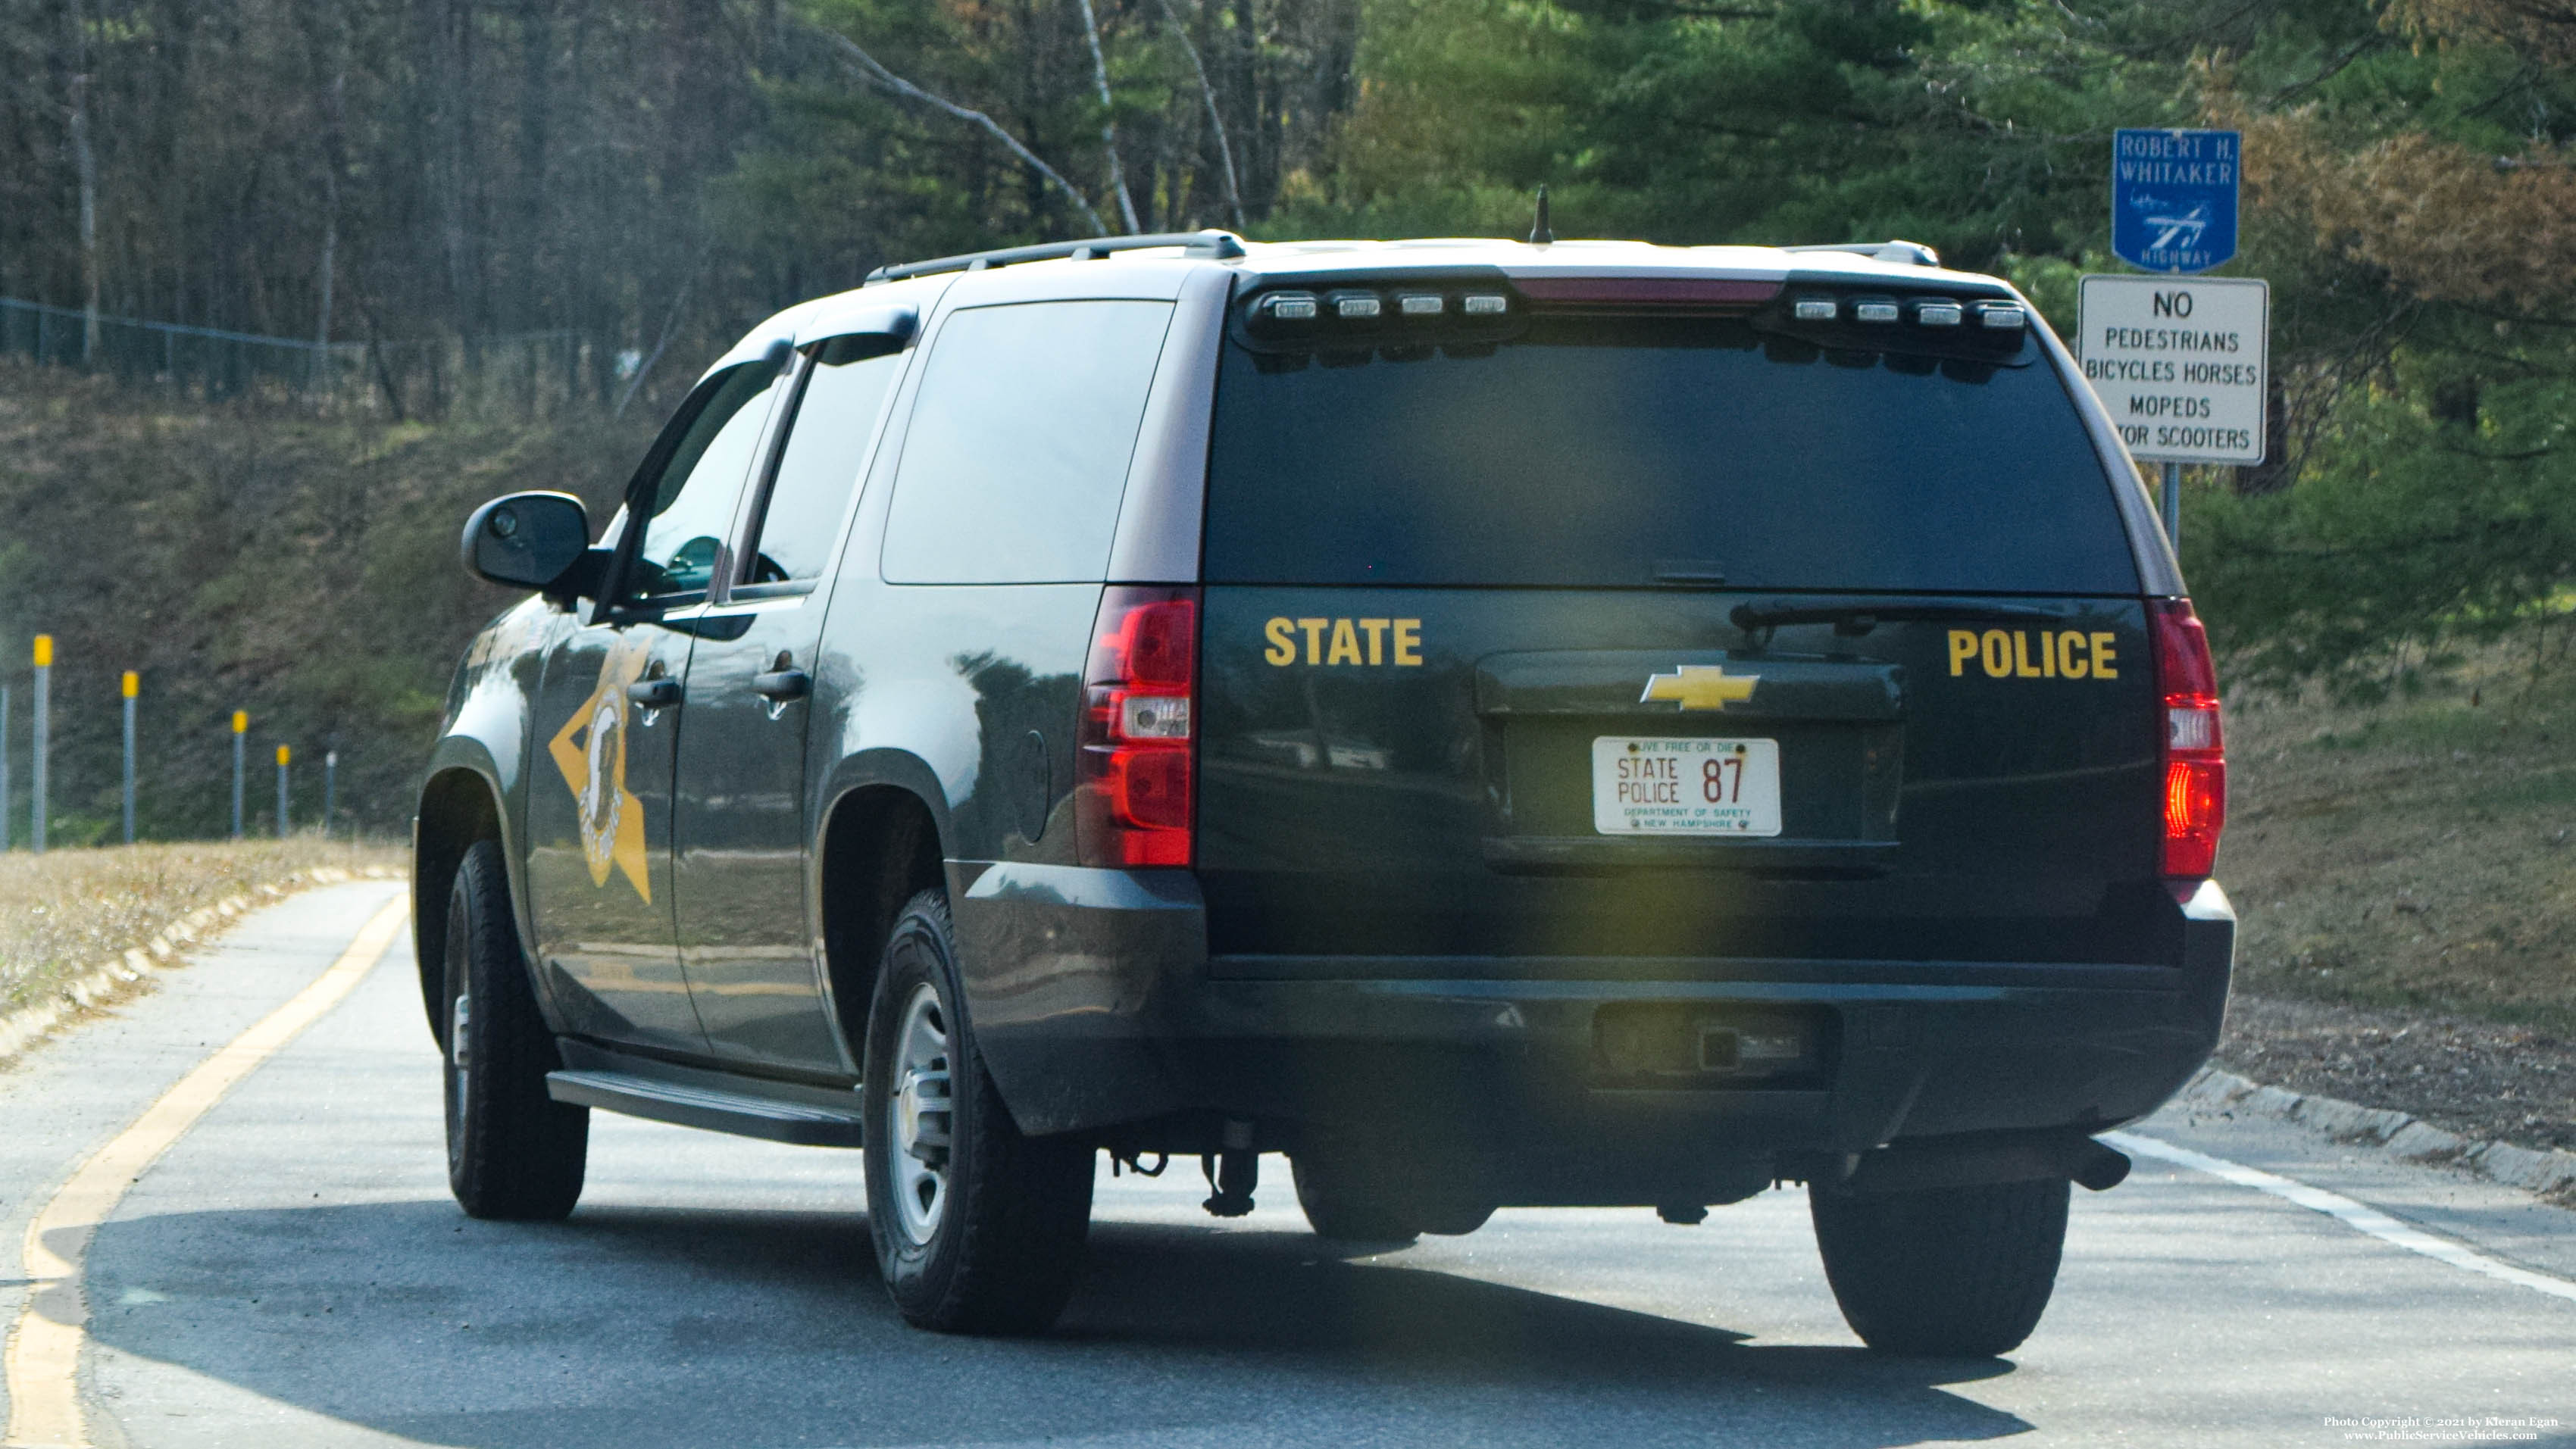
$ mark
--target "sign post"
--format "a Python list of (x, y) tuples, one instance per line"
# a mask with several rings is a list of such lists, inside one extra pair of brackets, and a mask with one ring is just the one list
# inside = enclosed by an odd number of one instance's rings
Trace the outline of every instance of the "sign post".
[(130, 670), (123, 672), (121, 679), (123, 750), (122, 817), (124, 843), (130, 845), (135, 842), (137, 725), (136, 715), (139, 686), (139, 674)]
[(245, 739), (248, 722), (247, 712), (236, 710), (232, 716), (232, 753), (231, 838), (238, 840), (244, 836), (244, 803)]
[(38, 633), (33, 642), (32, 749), (30, 789), (32, 799), (31, 848), (37, 854), (45, 853), (47, 845), (49, 723), (49, 689), (54, 650), (52, 636)]
[(10, 848), (11, 840), (9, 749), (8, 725), (10, 700), (10, 687), (0, 682), (0, 852)]
[(276, 750), (276, 821), (278, 838), (284, 840), (289, 834), (289, 774), (290, 748), (282, 743)]
[(324, 791), (324, 808), (322, 818), (322, 833), (327, 838), (331, 832), (335, 811), (337, 750), (327, 750), (325, 758)]

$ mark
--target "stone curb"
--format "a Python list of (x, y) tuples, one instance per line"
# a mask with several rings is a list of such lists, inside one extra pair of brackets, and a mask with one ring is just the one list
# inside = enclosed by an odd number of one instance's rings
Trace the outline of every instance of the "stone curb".
[(53, 998), (0, 1016), (0, 1066), (6, 1066), (83, 1013), (106, 1006), (140, 992), (155, 973), (185, 964), (176, 954), (176, 947), (218, 934), (261, 896), (277, 899), (305, 886), (340, 883), (355, 879), (400, 879), (404, 872), (384, 867), (363, 868), (315, 867), (298, 871), (190, 913), (141, 946), (57, 988)]
[(2576, 1192), (2576, 1154), (2561, 1150), (2533, 1150), (2495, 1141), (2477, 1141), (2434, 1127), (2398, 1110), (2370, 1108), (2331, 1097), (2295, 1093), (2206, 1066), (2176, 1094), (2176, 1100), (2196, 1107), (2236, 1111), (2299, 1122), (2341, 1142), (2376, 1146), (2402, 1161), (2458, 1164), (2501, 1183), (2543, 1194), (2561, 1195)]

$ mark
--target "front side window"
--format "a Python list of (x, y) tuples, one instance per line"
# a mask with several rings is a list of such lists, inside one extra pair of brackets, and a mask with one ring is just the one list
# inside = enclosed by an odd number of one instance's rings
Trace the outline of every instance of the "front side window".
[(948, 319), (935, 342), (911, 417), (891, 505), (882, 558), (885, 578), (896, 583), (1014, 583), (1098, 581), (1104, 574), (1131, 456), (1172, 308), (1167, 302), (1113, 300), (1019, 304), (960, 310)]
[(885, 351), (890, 339), (869, 335), (828, 340), (816, 349), (766, 505), (753, 558), (744, 580), (753, 585), (816, 579), (824, 574), (882, 405), (902, 363), (901, 353)]
[(662, 600), (705, 591), (709, 586), (781, 374), (767, 361), (742, 364), (715, 380), (712, 391), (690, 421), (651, 490), (643, 532), (624, 595), (629, 601)]

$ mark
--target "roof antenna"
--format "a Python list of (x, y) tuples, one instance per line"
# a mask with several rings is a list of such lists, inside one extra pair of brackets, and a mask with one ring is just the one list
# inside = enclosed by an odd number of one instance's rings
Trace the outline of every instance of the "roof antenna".
[(1547, 186), (1543, 184), (1537, 189), (1535, 223), (1528, 239), (1530, 244), (1537, 246), (1551, 245), (1555, 239), (1551, 226)]

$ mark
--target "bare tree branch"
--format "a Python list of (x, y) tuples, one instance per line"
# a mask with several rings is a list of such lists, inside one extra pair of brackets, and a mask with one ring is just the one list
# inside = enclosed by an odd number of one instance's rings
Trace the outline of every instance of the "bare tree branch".
[(1162, 0), (1163, 8), (1194, 70), (1218, 147), (1226, 188), (1226, 194), (1235, 229), (1240, 233), (1246, 225), (1234, 158), (1216, 95), (1204, 68), (1200, 54), (1171, 0)]
[(925, 104), (953, 117), (981, 127), (1063, 193), (1075, 205), (1096, 234), (1107, 235), (1111, 228), (1071, 182), (985, 113), (953, 103), (891, 72), (860, 46), (837, 32), (817, 29), (817, 33), (838, 49), (842, 56), (869, 81), (898, 96)]
[(643, 358), (615, 406), (611, 417), (620, 417), (640, 388), (671, 340), (680, 318), (689, 293), (703, 265), (703, 258), (699, 267), (694, 268), (674, 296), (659, 337), (651, 353)]
[(1085, 37), (1093, 64), (1099, 100), (1103, 108), (1103, 141), (1108, 160), (1109, 181), (1118, 202), (1122, 219), (1129, 234), (1140, 233), (1142, 229), (1124, 177), (1123, 167), (1118, 148), (1112, 96), (1105, 67), (1105, 61), (1091, 0), (1077, 0), (1085, 27)]
[(82, 358), (85, 364), (93, 360), (100, 340), (101, 269), (97, 222), (97, 169), (90, 131), (90, 58), (87, 51), (87, 25), (80, 0), (75, 0), (67, 12), (69, 32), (69, 80), (67, 118), (69, 146), (73, 156), (78, 189), (78, 223), (85, 295)]
[(2302, 92), (2309, 90), (2336, 76), (2365, 54), (2389, 44), (2389, 34), (2384, 30), (2372, 30), (2329, 61), (2315, 74), (2277, 90), (2263, 104), (2263, 110), (2276, 108)]

